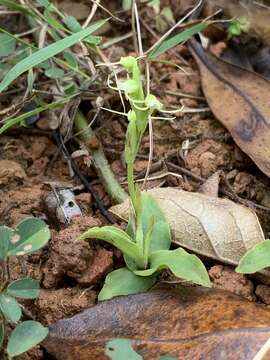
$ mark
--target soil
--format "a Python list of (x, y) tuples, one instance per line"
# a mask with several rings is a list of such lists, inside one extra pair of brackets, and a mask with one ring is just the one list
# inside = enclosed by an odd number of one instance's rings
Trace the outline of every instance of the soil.
[[(33, 255), (13, 260), (10, 266), (12, 279), (30, 276), (40, 281), (42, 290), (39, 298), (35, 302), (28, 301), (24, 305), (32, 317), (47, 325), (61, 319), (75, 314), (94, 305), (106, 274), (121, 265), (123, 260), (118, 251), (102, 242), (87, 242), (79, 239), (80, 234), (87, 229), (107, 223), (98, 210), (93, 198), (70, 171), (68, 164), (49, 133), (39, 131), (35, 126), (21, 130), (13, 130), (0, 137), (0, 223), (13, 227), (26, 217), (33, 216), (44, 219), (49, 225), (51, 230), (51, 239), (47, 247)], [(196, 178), (176, 171), (177, 167), (185, 168), (196, 177), (208, 178), (217, 171), (221, 171), (225, 180), (222, 185), (226, 188), (228, 184), (236, 195), (260, 205), (270, 208), (270, 193), (269, 180), (234, 143), (229, 133), (214, 117), (210, 110), (199, 111), (208, 106), (201, 91), (199, 71), (184, 44), (162, 58), (184, 68), (185, 72), (179, 71), (174, 65), (157, 63), (151, 65), (152, 90), (168, 108), (175, 106), (179, 107), (183, 104), (189, 108), (195, 109), (194, 112), (178, 114), (173, 121), (155, 120), (153, 124), (154, 151), (151, 176), (164, 174), (162, 179), (150, 181), (148, 186), (175, 186), (188, 191), (197, 191), (201, 184)], [(126, 124), (120, 117), (104, 113), (101, 119), (96, 121), (95, 126), (96, 135), (102, 143), (108, 160), (119, 181), (125, 181), (126, 170), (124, 165), (123, 156)], [(236, 274), (231, 267), (211, 262), (209, 266), (209, 274), (215, 286), (243, 296), (250, 300), (270, 305), (270, 287), (256, 282), (243, 275)], [(82, 216), (75, 217), (68, 225), (61, 223), (49, 212), (44, 199), (53, 188), (59, 186), (74, 190), (76, 201), (82, 212)], [(81, 171), (93, 185), (106, 209), (111, 205), (110, 199), (98, 179), (92, 163), (79, 156), (75, 161)], [(143, 140), (135, 169), (138, 178), (143, 178), (147, 167), (150, 143), (148, 134)], [(119, 44), (103, 51), (111, 61), (116, 61), (118, 56), (132, 54), (134, 50), (130, 40), (125, 40)], [(175, 17), (179, 17), (193, 1), (161, 1), (161, 8), (165, 4), (173, 5)], [(48, 358), (38, 346), (25, 355), (20, 356), (17, 360), (40, 360)], [(269, 234), (269, 212), (262, 210), (256, 210), (266, 236)], [(141, 12), (145, 23), (156, 31), (152, 9)], [(150, 46), (155, 40), (143, 26), (143, 41)], [(0, 109), (11, 105), (12, 99), (3, 99)], [(167, 174), (170, 164), (175, 165), (173, 173)], [(116, 26), (115, 32), (122, 36), (121, 27)], [(84, 11), (82, 7), (78, 16), (79, 21)], [(92, 108), (88, 99), (85, 107)], [(109, 34), (105, 32), (104, 37), (109, 39)], [(117, 98), (114, 106), (119, 107)], [(176, 93), (186, 94), (181, 96)]]

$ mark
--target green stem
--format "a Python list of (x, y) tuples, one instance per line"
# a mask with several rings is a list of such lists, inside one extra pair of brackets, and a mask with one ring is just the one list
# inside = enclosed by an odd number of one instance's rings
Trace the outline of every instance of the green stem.
[(103, 151), (102, 146), (100, 142), (97, 143), (98, 146), (95, 148), (90, 146), (91, 140), (97, 140), (93, 131), (89, 126), (83, 114), (78, 110), (74, 122), (76, 130), (80, 133), (79, 136), (84, 142), (88, 148), (92, 157), (99, 177), (106, 190), (114, 203), (120, 203), (124, 201), (128, 196), (127, 194), (120, 185), (111, 169)]
[(136, 209), (136, 196), (135, 192), (134, 177), (134, 163), (128, 162), (127, 165), (127, 173), (128, 187), (129, 193), (134, 209)]

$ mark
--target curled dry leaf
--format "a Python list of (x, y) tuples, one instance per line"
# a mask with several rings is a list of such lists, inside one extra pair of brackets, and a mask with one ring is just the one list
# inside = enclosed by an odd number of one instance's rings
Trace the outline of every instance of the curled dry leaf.
[(270, 149), (269, 145), (270, 131), (270, 111), (269, 104), (270, 82), (264, 78), (257, 74), (228, 63), (203, 50), (200, 44), (194, 40), (189, 40), (189, 46), (192, 53), (198, 64), (201, 75), (202, 86), (205, 96), (210, 107), (216, 117), (228, 130), (237, 144), (256, 164), (267, 176), (270, 176)]
[(110, 340), (116, 338), (132, 339), (132, 347), (145, 360), (157, 359), (162, 355), (168, 355), (187, 360), (215, 360), (219, 359), (242, 360), (252, 360), (257, 353), (270, 336), (270, 313), (268, 309), (225, 291), (214, 289), (183, 287), (176, 289), (167, 287), (142, 294), (126, 296), (103, 302), (69, 319), (61, 320), (50, 326), (49, 336), (43, 344), (47, 351), (53, 355), (58, 360), (72, 360), (76, 359), (85, 360), (106, 360), (105, 347)]
[[(244, 253), (260, 241), (264, 240), (264, 236), (256, 214), (248, 208), (237, 204), (227, 199), (218, 198), (197, 193), (193, 193), (174, 188), (157, 188), (148, 191), (158, 202), (164, 212), (166, 217), (169, 222), (174, 242), (177, 244), (202, 255), (228, 263), (236, 265)], [(124, 203), (111, 207), (110, 212), (127, 221), (129, 210), (129, 202), (127, 199)]]

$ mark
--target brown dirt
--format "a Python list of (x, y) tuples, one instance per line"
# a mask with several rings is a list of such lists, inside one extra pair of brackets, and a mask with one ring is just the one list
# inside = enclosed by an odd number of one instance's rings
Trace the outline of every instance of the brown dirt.
[(246, 276), (235, 272), (233, 269), (227, 266), (219, 265), (214, 265), (209, 271), (209, 275), (212, 281), (214, 287), (227, 290), (236, 294), (244, 297), (250, 300), (256, 300), (254, 293), (254, 286), (252, 281), (248, 280)]

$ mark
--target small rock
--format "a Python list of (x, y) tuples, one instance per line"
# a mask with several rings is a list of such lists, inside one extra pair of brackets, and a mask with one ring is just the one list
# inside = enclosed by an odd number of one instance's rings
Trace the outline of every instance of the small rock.
[(88, 286), (91, 285), (98, 283), (105, 275), (113, 269), (113, 252), (107, 250), (103, 248), (99, 248), (95, 253), (93, 257), (93, 261), (92, 263), (81, 276), (77, 279), (80, 284)]
[(0, 185), (1, 187), (15, 182), (20, 183), (25, 179), (26, 175), (25, 171), (24, 170), (20, 164), (14, 161), (10, 160), (0, 160)]
[(258, 285), (256, 288), (255, 293), (259, 300), (260, 300), (264, 303), (268, 305), (270, 305), (270, 287), (266, 285)]
[(252, 282), (246, 278), (246, 276), (235, 272), (233, 269), (227, 266), (220, 265), (212, 266), (209, 272), (209, 276), (213, 283), (213, 287), (222, 289), (227, 290), (243, 297), (249, 300), (253, 301), (257, 300), (254, 294), (254, 287)]

